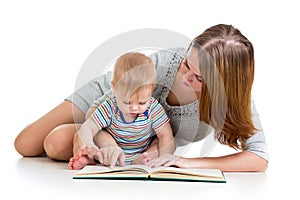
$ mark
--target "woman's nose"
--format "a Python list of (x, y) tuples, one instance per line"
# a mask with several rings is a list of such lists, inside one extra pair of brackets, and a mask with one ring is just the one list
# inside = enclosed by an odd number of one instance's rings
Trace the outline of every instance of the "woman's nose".
[(192, 73), (190, 73), (189, 71), (185, 73), (183, 77), (188, 81), (192, 81), (193, 77)]

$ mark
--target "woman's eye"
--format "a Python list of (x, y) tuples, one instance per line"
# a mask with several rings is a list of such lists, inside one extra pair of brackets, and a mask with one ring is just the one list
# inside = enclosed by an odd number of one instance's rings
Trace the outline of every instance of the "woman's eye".
[(195, 78), (196, 76), (197, 81), (198, 81), (202, 83), (202, 77), (196, 75)]
[(184, 62), (184, 64), (189, 71), (190, 69), (190, 67), (189, 67), (186, 59)]

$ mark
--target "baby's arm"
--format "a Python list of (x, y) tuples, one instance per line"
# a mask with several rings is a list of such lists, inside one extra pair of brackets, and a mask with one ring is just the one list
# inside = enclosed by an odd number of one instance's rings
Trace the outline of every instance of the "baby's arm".
[(170, 123), (166, 123), (156, 134), (157, 134), (158, 142), (158, 148), (159, 152), (158, 156), (161, 156), (167, 154), (173, 154), (175, 150), (176, 146), (176, 145), (172, 130)]
[[(89, 118), (84, 122), (79, 130), (76, 134), (74, 138), (73, 145), (73, 154), (75, 155), (80, 153), (84, 150), (82, 149), (88, 149), (92, 150), (93, 149), (96, 151), (98, 148), (94, 143), (93, 139), (94, 135), (98, 132), (99, 128), (96, 125), (91, 118)], [(89, 154), (88, 152), (84, 152), (84, 154)], [(87, 147), (89, 148), (84, 148)]]
[(103, 129), (97, 133), (94, 137), (94, 141), (98, 147), (102, 148), (104, 147), (117, 145), (116, 141), (115, 140), (110, 133), (108, 133), (106, 129)]
[(97, 133), (99, 129), (93, 121), (89, 117), (83, 124), (77, 133), (75, 134), (73, 142), (73, 152), (74, 156), (70, 159), (68, 166), (69, 169), (73, 169), (78, 170), (89, 164), (95, 164), (94, 159), (94, 157), (97, 153), (99, 149), (94, 143), (93, 140), (93, 136)]
[(99, 128), (91, 118), (88, 118), (82, 125), (78, 133), (79, 138), (81, 141), (83, 145), (95, 145), (93, 139), (93, 138), (99, 130)]
[[(176, 146), (175, 140), (173, 136), (173, 132), (170, 124), (169, 119), (163, 108), (155, 98), (153, 102), (150, 112), (150, 117), (152, 125), (152, 127), (155, 131), (157, 136), (158, 144), (155, 144), (148, 149), (147, 152), (149, 152), (149, 158), (150, 160), (154, 158), (156, 153), (156, 157), (158, 157), (167, 154), (173, 154), (175, 150)], [(156, 145), (157, 149), (154, 149)]]

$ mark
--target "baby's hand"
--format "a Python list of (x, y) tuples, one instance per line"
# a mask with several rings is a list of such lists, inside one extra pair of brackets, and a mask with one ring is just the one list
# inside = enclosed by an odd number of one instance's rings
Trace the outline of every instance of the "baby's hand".
[(96, 157), (99, 150), (99, 148), (95, 145), (82, 145), (82, 146), (79, 151), (79, 156), (84, 155), (88, 156), (90, 159), (94, 159), (95, 155)]
[(125, 166), (125, 155), (123, 151), (120, 147), (116, 146), (106, 146), (108, 147), (103, 147), (98, 150), (96, 157), (99, 161), (100, 163), (104, 165), (108, 165), (112, 168), (114, 168), (118, 161), (120, 166)]

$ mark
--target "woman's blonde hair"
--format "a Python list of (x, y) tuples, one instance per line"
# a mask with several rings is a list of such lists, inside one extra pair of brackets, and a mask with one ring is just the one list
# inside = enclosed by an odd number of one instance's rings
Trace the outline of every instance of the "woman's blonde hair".
[(122, 95), (131, 96), (134, 94), (138, 94), (142, 93), (146, 89), (150, 89), (152, 93), (156, 85), (157, 77), (155, 68), (150, 58), (142, 53), (136, 52), (130, 52), (124, 54), (118, 58), (115, 64), (113, 71), (113, 76), (111, 82), (115, 92), (121, 93)]
[(220, 143), (228, 145), (236, 149), (245, 149), (246, 145), (246, 140), (255, 134), (256, 129), (252, 120), (251, 103), (251, 91), (254, 78), (254, 50), (250, 41), (237, 29), (230, 25), (220, 24), (209, 28), (200, 35), (195, 38), (191, 44), (191, 48), (197, 48), (199, 57), (199, 65), (200, 71), (204, 79), (199, 104), (200, 120), (209, 124), (217, 131), (217, 138)]

